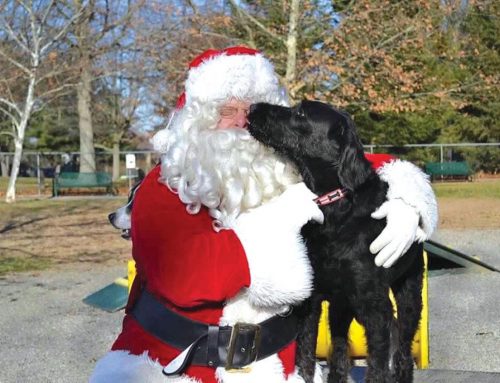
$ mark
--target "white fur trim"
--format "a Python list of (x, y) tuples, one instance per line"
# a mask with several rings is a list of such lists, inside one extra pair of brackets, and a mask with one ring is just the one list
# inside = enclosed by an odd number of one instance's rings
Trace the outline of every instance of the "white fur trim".
[(89, 383), (108, 383), (112, 382), (121, 383), (201, 383), (200, 381), (184, 375), (173, 377), (167, 377), (162, 372), (163, 366), (149, 357), (146, 352), (141, 355), (133, 355), (125, 351), (111, 351), (98, 361), (94, 370), (89, 380)]
[[(304, 383), (304, 379), (301, 377), (296, 369), (293, 374), (290, 375), (287, 380), (287, 383)], [(322, 381), (319, 381), (317, 382), (315, 378), (313, 383), (322, 383)]]
[(155, 151), (159, 152), (160, 153), (164, 153), (166, 152), (168, 148), (168, 144), (171, 134), (171, 132), (168, 127), (164, 128), (164, 129), (160, 130), (150, 139), (150, 143), (151, 143)]
[(385, 164), (377, 171), (381, 179), (388, 183), (389, 187), (387, 195), (387, 199), (394, 199), (398, 198), (402, 200), (407, 204), (413, 206), (417, 211), (420, 217), (420, 226), (425, 234), (425, 238), (418, 238), (422, 240), (428, 239), (436, 228), (438, 220), (438, 213), (437, 202), (428, 177), (423, 171), (413, 164), (407, 161), (396, 160)]
[(323, 376), (322, 369), (319, 363), (316, 363), (315, 366), (315, 374), (313, 379), (313, 383), (323, 383)]
[(283, 383), (287, 382), (284, 375), (282, 364), (278, 356), (275, 354), (269, 357), (253, 363), (247, 367), (247, 372), (231, 371), (227, 371), (222, 367), (216, 368), (216, 376), (219, 381), (225, 383), (255, 383), (260, 382), (279, 383)]
[[(318, 362), (315, 365), (315, 373), (313, 379), (313, 383), (323, 383), (323, 375), (321, 367)], [(288, 377), (287, 383), (303, 383), (304, 381), (302, 377), (299, 374), (298, 370), (296, 368), (295, 372)]]
[(186, 106), (195, 101), (203, 103), (210, 101), (225, 101), (232, 97), (252, 101), (269, 100), (270, 96), (277, 99), (282, 98), (283, 89), (280, 85), (272, 64), (261, 54), (251, 55), (247, 54), (229, 55), (221, 54), (205, 61), (189, 71), (185, 86), (186, 94)]
[(244, 289), (242, 292), (226, 302), (219, 324), (222, 326), (233, 325), (238, 322), (249, 323), (259, 323), (279, 313), (284, 313), (288, 311), (290, 306), (288, 305), (264, 306), (254, 306), (249, 298), (249, 293), (248, 289)]
[(322, 220), (323, 216), (317, 205), (313, 201), (315, 196), (302, 182), (290, 187), (281, 195), (259, 207), (242, 214), (237, 219), (234, 229), (243, 246), (248, 260), (251, 277), (251, 282), (248, 292), (248, 298), (253, 305), (268, 307), (298, 303), (310, 295), (312, 288), (312, 270), (300, 232), (301, 227), (311, 219)]

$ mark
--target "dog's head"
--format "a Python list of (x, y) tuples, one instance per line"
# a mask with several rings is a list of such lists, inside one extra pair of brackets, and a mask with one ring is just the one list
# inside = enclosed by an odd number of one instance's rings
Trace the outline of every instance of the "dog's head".
[(134, 197), (136, 192), (140, 187), (140, 183), (138, 183), (130, 190), (129, 194), (127, 204), (121, 207), (114, 212), (109, 214), (108, 218), (111, 224), (117, 229), (121, 230), (121, 234), (122, 238), (126, 239), (130, 239), (131, 221), (131, 215), (133, 204)]
[(353, 191), (365, 181), (372, 171), (368, 162), (364, 157), (362, 145), (356, 133), (354, 124), (348, 114), (323, 103), (315, 101), (304, 101), (291, 108), (262, 103), (252, 105), (248, 116), (250, 133), (258, 140), (264, 144), (271, 147), (297, 165), (305, 180), (309, 185), (308, 178), (316, 179), (320, 176), (324, 177), (325, 173), (328, 169), (334, 169), (333, 173), (338, 177), (339, 185)]

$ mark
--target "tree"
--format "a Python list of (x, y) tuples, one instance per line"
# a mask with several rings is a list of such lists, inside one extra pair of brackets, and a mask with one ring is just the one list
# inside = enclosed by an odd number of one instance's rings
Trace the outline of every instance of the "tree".
[[(80, 76), (77, 88), (77, 92), (80, 138), (80, 172), (95, 172), (96, 168), (95, 162), (94, 133), (92, 106), (93, 83), (97, 79), (107, 76), (116, 76), (118, 73), (110, 73), (107, 66), (109, 57), (119, 52), (125, 52), (133, 37), (126, 33), (135, 10), (141, 7), (142, 1), (135, 2), (133, 7), (131, 2), (111, 1), (100, 2), (95, 0), (71, 0), (73, 13), (81, 13), (80, 22), (76, 25), (74, 35), (70, 36), (76, 52), (76, 60), (79, 70)], [(118, 69), (113, 65), (113, 70)]]
[(67, 82), (68, 78), (61, 82), (61, 76), (70, 70), (61, 59), (56, 48), (61, 41), (73, 26), (74, 22), (81, 16), (78, 12), (69, 19), (64, 21), (59, 14), (64, 11), (63, 5), (55, 1), (26, 2), (21, 0), (0, 2), (0, 36), (2, 40), (0, 47), (0, 67), (2, 72), (0, 84), (0, 111), (9, 118), (13, 129), (9, 132), (3, 132), (10, 134), (14, 141), (15, 152), (6, 195), (6, 202), (14, 202), (16, 197), (15, 188), (23, 150), (26, 129), (33, 113), (40, 110), (50, 101), (68, 89), (72, 84)]

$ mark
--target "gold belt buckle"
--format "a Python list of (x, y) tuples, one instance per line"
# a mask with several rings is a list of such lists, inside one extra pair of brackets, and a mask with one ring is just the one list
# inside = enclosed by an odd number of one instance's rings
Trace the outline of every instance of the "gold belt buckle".
[[(234, 372), (247, 373), (251, 371), (250, 364), (254, 362), (257, 358), (257, 353), (261, 338), (261, 332), (260, 325), (256, 324), (240, 323), (236, 323), (232, 328), (230, 340), (228, 350), (226, 363), (225, 370), (229, 372)], [(243, 349), (241, 350), (243, 353), (248, 352), (250, 353), (250, 359), (248, 365), (242, 367), (238, 367), (234, 366), (233, 361), (236, 350), (238, 337), (241, 332), (246, 330), (250, 330), (254, 331), (254, 338), (251, 346), (251, 350), (247, 350)]]

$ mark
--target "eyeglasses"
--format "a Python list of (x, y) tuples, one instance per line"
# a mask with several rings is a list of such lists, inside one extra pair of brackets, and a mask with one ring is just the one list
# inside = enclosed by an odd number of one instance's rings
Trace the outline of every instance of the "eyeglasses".
[(249, 113), (249, 107), (241, 107), (241, 108), (233, 106), (224, 106), (219, 109), (219, 114), (221, 118), (232, 118), (236, 116), (240, 110), (243, 111), (243, 112), (246, 117)]

